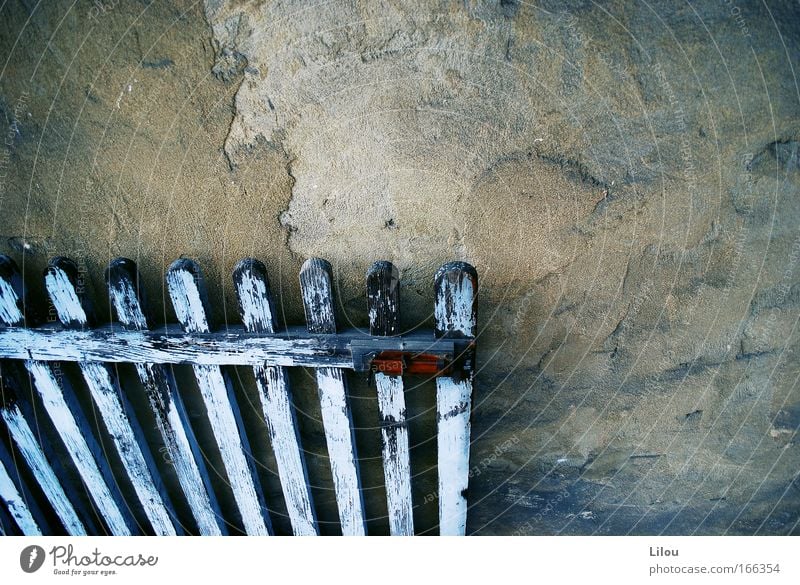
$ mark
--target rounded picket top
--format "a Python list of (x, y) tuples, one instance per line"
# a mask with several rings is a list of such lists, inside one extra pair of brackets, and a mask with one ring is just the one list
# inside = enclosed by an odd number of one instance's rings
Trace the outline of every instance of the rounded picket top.
[(46, 288), (61, 323), (67, 327), (77, 328), (92, 325), (94, 321), (90, 302), (84, 293), (80, 270), (76, 262), (67, 257), (57, 256), (50, 259), (44, 273)]
[(149, 322), (146, 314), (144, 292), (141, 286), (139, 273), (135, 261), (119, 256), (111, 262), (105, 272), (105, 278), (109, 292), (110, 299), (120, 322), (127, 328), (143, 330), (149, 328)]
[(434, 286), (435, 290), (435, 333), (437, 337), (472, 337), (476, 336), (478, 279), (476, 269), (466, 262), (456, 261), (447, 263), (440, 267), (435, 276)]
[(249, 273), (256, 277), (264, 280), (268, 280), (266, 267), (262, 261), (252, 257), (244, 257), (234, 266), (233, 273), (234, 281), (236, 281), (238, 276), (241, 276)]
[(252, 332), (259, 332), (274, 333), (277, 327), (277, 322), (275, 306), (269, 284), (266, 267), (262, 262), (254, 258), (244, 258), (238, 262), (233, 271), (233, 280), (236, 291), (240, 315), (245, 328)]
[(190, 258), (179, 258), (170, 265), (167, 271), (166, 280), (169, 293), (177, 318), (186, 331), (201, 333), (210, 332), (211, 328), (209, 323), (210, 307), (202, 271), (198, 263)]
[(24, 284), (17, 264), (10, 256), (0, 255), (0, 324), (7, 326), (20, 326), (25, 324), (25, 308), (24, 304), (25, 294)]
[(332, 282), (332, 268), (329, 262), (321, 258), (312, 257), (305, 261), (300, 270), (300, 281), (307, 326), (310, 333), (329, 334), (336, 333), (336, 327), (334, 305), (334, 296)]
[(399, 271), (390, 261), (377, 261), (366, 271), (366, 281), (369, 323), (371, 335), (389, 336), (398, 334), (400, 329), (399, 314)]
[(131, 259), (124, 257), (117, 257), (109, 263), (109, 265), (104, 274), (106, 282), (109, 283), (114, 280), (123, 279), (133, 282), (138, 282), (139, 275), (136, 263)]

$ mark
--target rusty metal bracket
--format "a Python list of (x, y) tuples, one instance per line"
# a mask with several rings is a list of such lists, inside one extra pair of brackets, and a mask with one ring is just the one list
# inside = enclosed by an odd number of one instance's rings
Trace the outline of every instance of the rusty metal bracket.
[(469, 376), (474, 366), (474, 342), (470, 339), (452, 339), (448, 338), (434, 339), (427, 335), (418, 335), (387, 337), (367, 337), (351, 338), (350, 345), (354, 370), (393, 375), (421, 375), (434, 376), (447, 375), (459, 379)]

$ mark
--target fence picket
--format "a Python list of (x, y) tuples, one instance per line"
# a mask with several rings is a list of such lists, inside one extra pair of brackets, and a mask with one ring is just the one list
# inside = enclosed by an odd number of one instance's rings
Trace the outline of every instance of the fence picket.
[(24, 481), (19, 474), (14, 459), (1, 440), (0, 443), (0, 500), (4, 503), (9, 514), (14, 520), (24, 535), (29, 536), (40, 536), (44, 534), (50, 534), (50, 529), (43, 515), (39, 509)]
[[(472, 369), (468, 376), (462, 379), (446, 376), (437, 377), (438, 468), (440, 535), (464, 535), (466, 531), (467, 495), (469, 472), (470, 421), (472, 392)], [(461, 262), (451, 262), (441, 267), (435, 276), (435, 336), (440, 337), (474, 337), (476, 333), (477, 274), (471, 265)]]
[[(144, 388), (168, 456), (201, 535), (227, 535), (227, 529), (204, 462), (171, 370), (164, 365), (149, 363), (135, 363), (137, 373)], [(110, 297), (120, 323), (127, 329), (138, 330), (148, 330), (149, 326), (139, 285), (139, 277), (135, 262), (125, 258), (118, 258), (111, 263), (107, 272), (107, 281)]]
[[(275, 455), (282, 488), (293, 530), (295, 535), (318, 535), (319, 531), (310, 488), (293, 405), (287, 370), (282, 367), (256, 365), (253, 369), (271, 442)], [(277, 324), (273, 302), (265, 267), (261, 262), (249, 258), (238, 262), (233, 274), (242, 320), (247, 331), (261, 333), (275, 333)]]
[(15, 535), (14, 529), (11, 518), (6, 509), (5, 505), (0, 505), (0, 536), (10, 536)]
[[(90, 425), (78, 403), (68, 382), (63, 376), (57, 376), (52, 366), (46, 363), (26, 359), (25, 365), (42, 400), (44, 406), (92, 498), (112, 535), (134, 535), (134, 521), (124, 502), (106, 461), (101, 455), (101, 451)], [(25, 322), (21, 309), (24, 293), (18, 268), (12, 259), (0, 255), (0, 320), (4, 326), (17, 326)]]
[[(3, 363), (2, 376), (2, 387), (0, 395), (0, 417), (4, 422), (9, 434), (13, 439), (18, 449), (65, 528), (68, 534), (75, 536), (87, 535), (87, 531), (74, 506), (67, 495), (48, 458), (36, 437), (28, 421), (35, 420), (32, 414), (33, 410), (20, 390), (20, 386), (13, 374), (8, 371), (9, 365)], [(49, 459), (54, 461), (52, 454)]]
[[(252, 535), (267, 535), (272, 533), (271, 523), (264, 501), (259, 479), (253, 462), (248, 440), (244, 431), (241, 418), (230, 381), (217, 365), (194, 365), (193, 370), (206, 407), (209, 418), (241, 517), (246, 533)], [(193, 260), (179, 259), (170, 266), (167, 273), (167, 284), (175, 312), (184, 330), (194, 332), (211, 332), (207, 314), (207, 299), (200, 268)]]
[[(409, 441), (403, 382), (402, 377), (377, 371), (375, 375), (378, 403), (380, 413), (383, 463), (389, 519), (390, 535), (414, 535)], [(395, 266), (389, 262), (375, 262), (367, 272), (366, 279), (370, 333), (377, 336), (391, 336), (399, 333), (399, 275)]]
[[(118, 452), (144, 512), (157, 535), (177, 535), (181, 530), (172, 522), (176, 516), (133, 410), (119, 387), (116, 376), (109, 366), (98, 362), (80, 361), (79, 365), (84, 379)], [(83, 328), (89, 326), (88, 317), (76, 286), (77, 276), (77, 266), (69, 259), (58, 257), (51, 260), (45, 276), (46, 287), (59, 319), (66, 328)]]
[[(332, 368), (319, 368), (315, 370), (328, 451), (342, 530), (343, 535), (366, 535), (366, 520), (357, 459), (351, 412), (347, 396), (343, 370)], [(318, 334), (332, 334), (336, 333), (331, 267), (327, 261), (317, 258), (310, 258), (303, 265), (299, 273), (308, 332)]]

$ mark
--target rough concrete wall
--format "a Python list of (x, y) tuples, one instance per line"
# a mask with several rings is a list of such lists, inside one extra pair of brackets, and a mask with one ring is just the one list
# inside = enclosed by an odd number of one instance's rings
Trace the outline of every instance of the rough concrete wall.
[[(333, 262), (340, 298), (340, 324), (365, 325), (363, 272), (376, 259), (391, 259), (402, 272), (404, 326), (431, 325), (432, 273), (442, 262), (456, 258), (474, 263), (480, 276), (480, 372), (477, 377), (469, 530), (481, 533), (797, 533), (800, 516), (800, 403), (796, 329), (800, 308), (800, 162), (800, 94), (795, 72), (800, 52), (800, 19), (793, 3), (578, 3), (497, 1), (465, 2), (207, 2), (107, 3), (105, 11), (90, 2), (5, 5), (0, 45), (8, 58), (0, 74), (0, 100), (10, 135), (3, 152), (1, 245), (36, 275), (50, 254), (69, 254), (84, 264), (92, 286), (102, 291), (102, 266), (120, 253), (138, 260), (155, 304), (162, 307), (164, 266), (184, 253), (205, 267), (219, 321), (236, 321), (229, 269), (244, 254), (266, 261), (289, 324), (302, 321), (296, 274), (302, 260), (316, 254)], [(430, 385), (423, 385), (408, 396), (416, 427), (418, 526), (434, 529), (436, 507), (431, 454)], [(317, 447), (311, 465), (326, 522), (336, 525), (311, 388), (298, 376), (305, 437)], [(369, 459), (378, 456), (370, 388), (355, 381), (357, 419), (372, 428), (359, 446)], [(383, 531), (380, 464), (371, 459), (365, 473), (373, 531)]]

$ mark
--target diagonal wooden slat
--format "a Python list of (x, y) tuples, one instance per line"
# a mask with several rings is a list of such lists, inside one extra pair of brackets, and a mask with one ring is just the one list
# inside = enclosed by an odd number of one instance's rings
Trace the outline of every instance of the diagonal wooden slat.
[[(342, 531), (343, 535), (366, 535), (366, 520), (357, 459), (352, 417), (348, 401), (343, 370), (332, 368), (319, 368), (315, 370), (328, 451), (332, 472)], [(300, 281), (308, 331), (317, 334), (336, 334), (336, 329), (331, 267), (327, 261), (317, 258), (310, 258), (303, 264), (300, 274)]]
[[(58, 374), (54, 367), (45, 363), (26, 359), (25, 364), (44, 406), (73, 462), (110, 532), (115, 535), (130, 535), (135, 533), (135, 524), (101, 451), (90, 425), (78, 403), (66, 378)], [(24, 291), (19, 270), (11, 258), (0, 255), (0, 324), (7, 326), (21, 326), (26, 322), (22, 311)]]
[[(10, 368), (10, 364), (3, 364), (0, 380), (0, 417), (4, 422), (9, 433), (36, 480), (58, 516), (68, 534), (75, 536), (87, 535), (87, 530), (72, 502), (67, 495), (60, 479), (49, 462), (43, 447), (37, 439), (28, 420), (35, 420), (32, 415), (33, 410), (26, 398), (20, 390), (20, 385)], [(50, 460), (54, 459), (51, 453)]]
[[(464, 535), (466, 531), (467, 495), (469, 471), (470, 421), (472, 394), (472, 368), (468, 376), (460, 380), (443, 376), (437, 378), (438, 458), (440, 535)], [(476, 333), (477, 275), (474, 267), (462, 262), (452, 262), (444, 265), (437, 272), (435, 279), (435, 336), (440, 337), (474, 337)]]
[[(382, 451), (389, 519), (390, 535), (414, 535), (409, 440), (403, 382), (401, 376), (375, 372), (375, 378), (381, 423)], [(370, 330), (371, 335), (389, 336), (399, 334), (399, 272), (391, 262), (380, 261), (373, 264), (367, 272), (366, 281)]]
[(11, 536), (16, 534), (12, 525), (13, 522), (4, 505), (0, 505), (0, 536)]
[[(171, 369), (163, 365), (150, 363), (135, 363), (137, 373), (143, 386), (169, 458), (201, 535), (227, 535), (227, 528), (211, 484), (209, 476)], [(118, 258), (111, 263), (106, 275), (110, 299), (120, 322), (125, 328), (133, 330), (147, 330), (149, 325), (139, 284), (139, 277), (135, 262), (125, 258)]]
[[(282, 367), (256, 365), (253, 369), (271, 442), (275, 455), (282, 488), (294, 535), (319, 535), (319, 530), (294, 410), (287, 370)], [(233, 279), (237, 294), (242, 321), (247, 331), (259, 333), (274, 333), (278, 325), (265, 266), (256, 259), (246, 258), (239, 262), (233, 271)]]
[(8, 512), (25, 536), (38, 536), (51, 533), (44, 517), (32, 497), (29, 490), (17, 472), (15, 461), (2, 442), (0, 440), (0, 504), (5, 505)]
[[(106, 364), (82, 361), (79, 365), (84, 379), (119, 454), (128, 476), (145, 514), (157, 535), (175, 535), (181, 532), (174, 522), (175, 513), (144, 438), (144, 434), (126, 397), (120, 388), (114, 372)], [(76, 284), (79, 278), (77, 266), (68, 258), (58, 257), (51, 260), (45, 275), (45, 284), (59, 319), (66, 328), (83, 328), (89, 326), (89, 320)]]
[[(230, 381), (217, 365), (194, 365), (193, 369), (226, 470), (229, 483), (239, 510), (245, 531), (250, 535), (267, 535), (273, 533), (259, 480)], [(191, 260), (179, 259), (170, 266), (167, 273), (167, 285), (176, 315), (184, 330), (192, 332), (210, 332), (205, 288), (199, 266)]]

